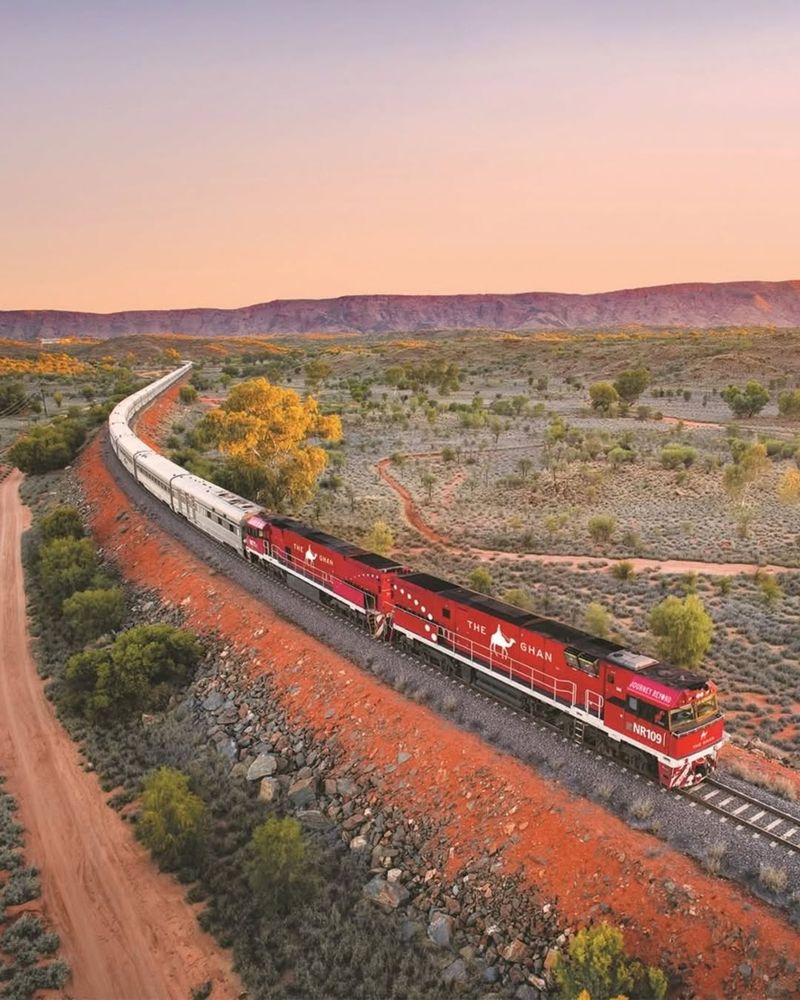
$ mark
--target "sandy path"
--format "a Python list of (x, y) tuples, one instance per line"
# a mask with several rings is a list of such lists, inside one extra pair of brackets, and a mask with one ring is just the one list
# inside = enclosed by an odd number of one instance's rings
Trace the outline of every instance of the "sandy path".
[[(737, 562), (721, 563), (675, 559), (663, 560), (633, 557), (625, 558), (609, 558), (593, 554), (514, 553), (509, 551), (457, 546), (446, 536), (438, 532), (424, 519), (408, 489), (399, 482), (389, 471), (390, 458), (383, 458), (376, 465), (377, 474), (397, 495), (402, 505), (404, 517), (408, 524), (428, 540), (456, 552), (469, 555), (483, 561), (498, 558), (553, 564), (575, 565), (585, 561), (602, 562), (607, 566), (622, 562), (631, 563), (635, 572), (658, 572), (675, 574), (693, 572), (711, 575), (733, 576), (743, 574), (753, 574), (759, 570), (771, 573), (797, 572), (796, 568), (770, 564), (759, 564)], [(419, 453), (413, 457), (433, 457), (441, 453)]]
[(213, 997), (236, 997), (242, 988), (230, 969), (230, 958), (197, 925), (194, 911), (183, 899), (184, 890), (167, 876), (158, 873), (123, 821), (107, 806), (95, 775), (82, 771), (78, 751), (60, 725), (44, 695), (29, 649), (19, 539), (31, 516), (17, 496), (21, 475), (16, 471), (0, 484), (0, 563), (3, 573), (0, 613), (0, 769), (7, 775), (9, 788), (20, 800), (20, 817), (26, 828), (26, 851), (29, 861), (42, 870), (43, 903), (47, 916), (62, 938), (62, 951), (74, 973), (66, 994), (85, 1000), (160, 1000), (173, 997), (187, 1000), (193, 988), (210, 978), (214, 983)]

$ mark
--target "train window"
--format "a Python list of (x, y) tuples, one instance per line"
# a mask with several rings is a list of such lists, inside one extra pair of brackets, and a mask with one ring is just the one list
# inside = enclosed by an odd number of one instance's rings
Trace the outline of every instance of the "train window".
[(229, 531), (234, 532), (234, 525), (229, 523), (228, 526)]
[(574, 651), (568, 650), (565, 653), (565, 660), (569, 666), (575, 669), (580, 669), (578, 659), (578, 655)]
[(717, 702), (715, 694), (710, 696), (696, 703), (696, 716), (699, 722), (717, 713)]
[(648, 722), (664, 727), (666, 724), (666, 713), (662, 708), (631, 696), (627, 697), (627, 708), (632, 713)]
[(627, 701), (628, 706), (629, 710), (635, 714), (638, 714), (639, 706), (638, 699), (632, 696), (628, 696)]
[(695, 718), (693, 706), (690, 705), (670, 712), (670, 729), (674, 731), (694, 722)]
[(597, 660), (581, 653), (578, 657), (579, 668), (583, 671), (590, 675), (597, 676), (598, 671), (597, 668)]
[(443, 613), (443, 617), (448, 619), (451, 617), (451, 613), (449, 608), (443, 608), (442, 615)]
[(607, 672), (607, 683), (611, 685), (611, 684), (615, 684), (615, 673), (611, 672)]

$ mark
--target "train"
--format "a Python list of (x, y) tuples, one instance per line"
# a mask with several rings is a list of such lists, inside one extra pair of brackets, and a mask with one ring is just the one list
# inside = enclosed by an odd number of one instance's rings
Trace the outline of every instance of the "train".
[(563, 732), (565, 736), (616, 759), (623, 766), (648, 775), (668, 790), (695, 786), (716, 769), (718, 754), (726, 739), (715, 683), (708, 676), (663, 662), (593, 635), (404, 565), (402, 561), (363, 549), (283, 514), (276, 513), (190, 473), (141, 441), (132, 429), (136, 416), (154, 399), (189, 373), (190, 361), (118, 403), (108, 417), (110, 444), (120, 463), (143, 488), (199, 530), (308, 597), (344, 615), (376, 639), (409, 650), (446, 673)]

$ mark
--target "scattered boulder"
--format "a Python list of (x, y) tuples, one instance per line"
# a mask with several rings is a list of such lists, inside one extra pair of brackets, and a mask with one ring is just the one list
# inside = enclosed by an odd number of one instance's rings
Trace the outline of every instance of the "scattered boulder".
[(274, 775), (277, 771), (277, 761), (274, 756), (267, 754), (260, 754), (250, 766), (247, 772), (247, 780), (251, 782), (261, 780), (262, 778)]
[(405, 887), (398, 883), (389, 883), (381, 876), (375, 876), (370, 882), (365, 885), (362, 891), (365, 896), (386, 912), (390, 912), (408, 900), (409, 894)]
[(451, 986), (465, 984), (469, 977), (466, 965), (462, 958), (457, 958), (444, 969), (441, 974), (441, 978), (444, 983)]
[(210, 693), (204, 700), (202, 704), (204, 710), (208, 712), (214, 712), (221, 708), (226, 703), (226, 698), (220, 691), (216, 690)]
[(259, 788), (259, 799), (266, 802), (271, 802), (275, 801), (280, 797), (281, 791), (281, 784), (277, 779), (270, 777), (266, 777), (261, 780)]
[(435, 911), (430, 920), (427, 931), (429, 939), (435, 944), (440, 947), (451, 947), (452, 935), (454, 924), (454, 918), (448, 914), (439, 911)]
[(527, 984), (524, 983), (519, 985), (514, 994), (515, 1000), (539, 1000), (540, 992)]
[(511, 963), (519, 963), (525, 961), (529, 952), (524, 942), (517, 938), (515, 939), (501, 951), (502, 958)]
[(316, 799), (317, 785), (317, 779), (313, 776), (302, 778), (297, 780), (290, 785), (288, 792), (288, 796), (292, 803), (297, 808), (302, 808), (312, 803)]

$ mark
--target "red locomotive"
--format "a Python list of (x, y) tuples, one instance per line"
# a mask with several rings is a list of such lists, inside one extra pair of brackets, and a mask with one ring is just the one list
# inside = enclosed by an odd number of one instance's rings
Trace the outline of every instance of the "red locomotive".
[(567, 625), (544, 618), (429, 575), (412, 572), (393, 560), (370, 552), (289, 518), (262, 513), (243, 518), (244, 555), (252, 561), (267, 566), (302, 592), (339, 609), (360, 622), (373, 635), (410, 647), (447, 671), (530, 714), (559, 725), (572, 738), (610, 754), (632, 768), (653, 775), (665, 788), (686, 787), (697, 783), (716, 768), (717, 754), (724, 741), (723, 720), (718, 708), (715, 683), (705, 677), (626, 650)]

